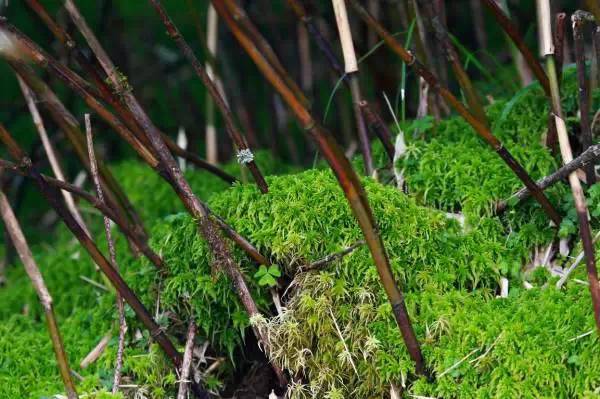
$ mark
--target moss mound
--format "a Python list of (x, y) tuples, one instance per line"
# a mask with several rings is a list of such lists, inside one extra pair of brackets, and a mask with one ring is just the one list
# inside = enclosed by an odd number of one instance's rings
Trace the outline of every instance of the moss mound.
[[(433, 382), (416, 379), (368, 251), (364, 246), (319, 270), (304, 272), (302, 266), (356, 243), (363, 236), (332, 173), (322, 169), (267, 178), (270, 194), (262, 196), (253, 184), (230, 186), (202, 171), (186, 172), (193, 190), (282, 270), (293, 282), (283, 298), (286, 311), (275, 317), (269, 291), (255, 276), (257, 268), (240, 250), (232, 250), (266, 319), (256, 321), (272, 340), (274, 361), (301, 378), (292, 388), (292, 397), (369, 398), (387, 396), (391, 385), (405, 386), (405, 394), (449, 398), (488, 397), (594, 397), (600, 380), (596, 334), (581, 336), (594, 328), (587, 288), (570, 282), (564, 292), (542, 287), (548, 276), (534, 274), (535, 289), (522, 290), (523, 264), (528, 262), (532, 247), (549, 242), (555, 234), (541, 209), (532, 200), (499, 218), (492, 215), (492, 202), (505, 197), (521, 186), (510, 170), (458, 118), (451, 118), (425, 131), (425, 140), (410, 142), (408, 157), (403, 160), (410, 196), (368, 178), (363, 180), (395, 274), (406, 295), (407, 305), (428, 363), (439, 377)], [(126, 279), (148, 307), (158, 314), (158, 322), (180, 343), (187, 318), (194, 317), (200, 327), (199, 339), (210, 341), (211, 350), (230, 359), (204, 383), (215, 390), (236, 366), (234, 352), (243, 346), (250, 322), (224, 274), (212, 267), (207, 247), (199, 237), (193, 220), (186, 214), (171, 189), (149, 169), (131, 161), (113, 168), (152, 233), (152, 246), (165, 258), (170, 274), (162, 280), (147, 261), (132, 259), (121, 236), (117, 241), (119, 262)], [(98, 398), (109, 397), (116, 343), (114, 339), (99, 360), (84, 371), (76, 365), (114, 325), (114, 295), (82, 281), (82, 276), (103, 284), (83, 250), (61, 234), (54, 245), (34, 249), (53, 296), (72, 366), (84, 378), (79, 389)], [(11, 269), (8, 288), (0, 289), (0, 397), (37, 397), (54, 394), (62, 389), (37, 301), (21, 268)], [(498, 101), (488, 109), (496, 133), (536, 179), (556, 168), (557, 162), (540, 143), (546, 126), (546, 101), (534, 85), (507, 102)], [(129, 328), (124, 373), (150, 398), (166, 398), (174, 393), (176, 377), (160, 352), (128, 312)], [(294, 171), (259, 153), (258, 162), (265, 174)], [(510, 297), (497, 300), (499, 278), (510, 279)], [(571, 117), (575, 107), (569, 81), (565, 81), (565, 108)], [(565, 187), (551, 189), (551, 200), (564, 204)], [(92, 225), (101, 248), (105, 248), (99, 217)], [(446, 213), (458, 211), (467, 217), (464, 225)], [(232, 163), (225, 168), (236, 175), (240, 167)]]

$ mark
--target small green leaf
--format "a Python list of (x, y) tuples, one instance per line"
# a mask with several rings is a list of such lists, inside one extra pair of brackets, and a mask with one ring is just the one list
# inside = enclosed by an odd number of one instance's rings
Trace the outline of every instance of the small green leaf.
[(278, 266), (279, 265), (271, 265), (268, 270), (268, 272), (271, 276), (276, 277), (281, 277), (281, 272)]

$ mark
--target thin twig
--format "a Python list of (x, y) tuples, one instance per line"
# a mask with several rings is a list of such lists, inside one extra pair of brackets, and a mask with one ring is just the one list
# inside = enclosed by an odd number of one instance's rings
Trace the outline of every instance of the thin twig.
[(178, 394), (177, 395), (177, 399), (187, 399), (187, 397), (191, 367), (193, 355), (194, 342), (196, 331), (196, 327), (192, 316), (190, 323), (189, 324), (186, 338), (186, 342), (183, 357), (183, 361), (180, 373)]
[(150, 0), (153, 6), (161, 18), (170, 36), (177, 45), (184, 56), (192, 66), (198, 76), (208, 91), (212, 99), (219, 109), (223, 117), (228, 132), (238, 151), (238, 161), (242, 164), (246, 165), (252, 174), (254, 179), (262, 193), (268, 193), (268, 187), (263, 175), (254, 161), (254, 157), (250, 149), (244, 136), (236, 125), (232, 114), (218, 87), (205, 70), (171, 19), (162, 6), (159, 0)]
[[(537, 181), (536, 184), (542, 191), (559, 181), (567, 177), (573, 172), (584, 167), (590, 163), (594, 163), (600, 160), (600, 145), (597, 144), (590, 147), (576, 158), (570, 162), (564, 165), (551, 174)], [(531, 193), (527, 187), (524, 187), (513, 194), (507, 199), (499, 202), (496, 207), (496, 212), (500, 213), (504, 211), (510, 203), (517, 203), (529, 197)]]
[[(582, 150), (585, 150), (592, 145), (592, 136), (590, 114), (590, 85), (589, 80), (586, 74), (586, 61), (583, 29), (586, 21), (594, 21), (593, 14), (579, 10), (575, 12), (571, 17), (572, 21), (573, 34), (577, 74), (577, 78), (579, 87), (578, 93), (580, 113), (581, 138)], [(586, 183), (590, 186), (596, 182), (596, 176), (594, 163), (590, 163), (585, 167), (586, 179)]]
[[(54, 174), (58, 180), (67, 181), (58, 160), (57, 156), (46, 131), (43, 120), (37, 107), (34, 95), (22, 78), (17, 75), (18, 81), (22, 92), (24, 96), (35, 126), (38, 132), (52, 169), (53, 174)], [(89, 234), (89, 230), (86, 225), (74, 201), (72, 194), (66, 191), (61, 191), (62, 194), (65, 200), (66, 205), (72, 213), (74, 217), (86, 232)]]
[[(117, 394), (121, 379), (121, 371), (123, 363), (123, 356), (125, 341), (125, 334), (127, 327), (125, 316), (124, 302), (119, 293), (116, 293), (116, 300), (119, 322), (119, 336), (113, 383), (112, 393)], [(85, 113), (85, 123), (86, 135), (91, 172), (98, 199), (102, 203), (104, 203), (104, 197), (100, 181), (93, 143), (93, 138), (90, 115)], [(104, 226), (109, 252), (109, 258), (115, 270), (119, 271), (113, 237), (112, 238), (111, 224), (110, 220), (107, 216), (103, 216)]]
[(338, 260), (351, 253), (356, 249), (366, 244), (365, 240), (360, 240), (355, 243), (344, 249), (338, 252), (328, 255), (321, 259), (311, 263), (302, 268), (303, 271), (309, 271), (319, 269), (328, 264)]
[(381, 236), (379, 235), (375, 220), (364, 190), (352, 166), (331, 134), (321, 126), (288, 85), (276, 69), (269, 62), (249, 36), (237, 22), (238, 16), (244, 13), (235, 1), (225, 0), (225, 4), (219, 0), (214, 0), (213, 4), (221, 17), (242, 47), (253, 60), (263, 75), (276, 90), (291, 109), (300, 124), (315, 140), (337, 178), (341, 186), (362, 231), (373, 258), (382, 283), (392, 307), (393, 313), (409, 353), (415, 364), (416, 373), (421, 375), (426, 374), (426, 370), (420, 346), (413, 329), (406, 307), (403, 295), (394, 278)]
[(360, 106), (362, 99), (358, 73), (358, 64), (356, 56), (345, 3), (345, 0), (332, 0), (334, 10), (344, 59), (345, 73), (349, 80), (349, 84), (351, 93), (357, 131), (364, 163), (365, 173), (367, 176), (371, 176), (373, 172), (373, 162), (370, 144), (364, 118)]
[(496, 152), (513, 171), (518, 178), (531, 190), (533, 195), (540, 204), (555, 225), (560, 225), (561, 217), (545, 195), (536, 185), (528, 173), (491, 131), (475, 116), (445, 87), (441, 85), (439, 81), (412, 53), (408, 51), (365, 10), (358, 0), (349, 0), (353, 7), (370, 28), (375, 30), (394, 52), (399, 55), (402, 60), (413, 68), (417, 74), (425, 79), (431, 87), (436, 89), (449, 105), (457, 111), (472, 127)]
[(105, 350), (109, 343), (112, 337), (112, 335), (110, 332), (105, 335), (91, 351), (81, 360), (80, 364), (80, 368), (84, 369), (97, 360)]
[[(542, 36), (541, 50), (546, 59), (551, 91), (552, 108), (554, 113), (562, 159), (565, 164), (571, 162), (573, 158), (565, 121), (563, 115), (555, 63), (551, 29), (550, 6), (549, 0), (537, 0), (538, 14), (540, 20)], [(591, 234), (591, 228), (588, 216), (588, 210), (582, 187), (576, 172), (569, 174), (569, 180), (579, 221), (580, 233), (586, 260), (590, 293), (592, 298), (593, 310), (597, 328), (600, 333), (600, 286), (596, 266), (595, 251)]]
[(34, 259), (25, 237), (7, 198), (3, 191), (0, 190), (0, 214), (14, 246), (22, 262), (26, 272), (35, 290), (45, 314), (47, 325), (61, 377), (63, 381), (67, 395), (69, 399), (74, 399), (78, 398), (75, 387), (70, 374), (70, 368), (53, 307), (52, 298), (46, 286), (42, 275)]

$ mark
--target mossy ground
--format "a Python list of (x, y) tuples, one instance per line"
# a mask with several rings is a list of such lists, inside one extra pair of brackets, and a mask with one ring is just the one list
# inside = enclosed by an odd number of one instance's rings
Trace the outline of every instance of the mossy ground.
[[(267, 178), (271, 192), (262, 196), (253, 185), (239, 184), (231, 188), (202, 171), (187, 173), (195, 192), (284, 271), (293, 282), (283, 298), (286, 309), (282, 316), (274, 316), (269, 292), (253, 278), (257, 267), (238, 250), (233, 251), (266, 318), (255, 323), (267, 333), (274, 347), (273, 360), (302, 378), (292, 389), (292, 397), (373, 398), (389, 395), (390, 384), (407, 385), (405, 394), (449, 398), (562, 397), (597, 397), (600, 384), (599, 344), (595, 334), (581, 335), (594, 329), (588, 288), (571, 280), (561, 292), (555, 289), (549, 276), (522, 273), (533, 248), (552, 241), (555, 231), (534, 201), (528, 201), (501, 217), (493, 216), (493, 202), (506, 197), (521, 185), (509, 170), (461, 120), (452, 117), (424, 131), (426, 140), (409, 142), (410, 153), (400, 166), (405, 168), (409, 195), (367, 177), (363, 180), (397, 278), (406, 294), (407, 305), (428, 364), (439, 377), (433, 382), (416, 378), (367, 249), (363, 247), (318, 271), (303, 272), (301, 266), (351, 245), (362, 235), (331, 172), (319, 169)], [(180, 345), (186, 320), (193, 316), (200, 327), (199, 340), (209, 340), (211, 350), (230, 359), (205, 382), (215, 390), (238, 363), (233, 354), (243, 343), (250, 323), (225, 276), (211, 265), (209, 252), (169, 187), (147, 169), (131, 161), (113, 168), (151, 231), (153, 247), (164, 256), (170, 275), (161, 280), (147, 262), (131, 258), (122, 236), (117, 239), (120, 266), (126, 278), (148, 307), (157, 313), (159, 322)], [(104, 355), (87, 370), (79, 370), (78, 363), (114, 325), (114, 295), (82, 281), (81, 275), (104, 284), (86, 255), (60, 228), (57, 239), (34, 250), (53, 296), (72, 366), (83, 378), (79, 390), (108, 398), (116, 343), (114, 338)], [(39, 306), (20, 266), (10, 270), (7, 288), (0, 289), (0, 397), (45, 397), (62, 391)], [(499, 101), (488, 108), (495, 132), (534, 177), (542, 177), (559, 164), (540, 143), (545, 130), (547, 109), (539, 88), (531, 87), (509, 101)], [(149, 343), (148, 336), (135, 334), (139, 327), (130, 311), (125, 374), (149, 398), (173, 396), (176, 378), (157, 348)], [(560, 186), (549, 190), (552, 201), (565, 207), (567, 190)], [(574, 92), (566, 81), (565, 107), (571, 118), (575, 111)], [(497, 298), (500, 277), (510, 279), (510, 297)], [(283, 171), (279, 165), (257, 160), (267, 175)], [(105, 247), (97, 214), (93, 223), (101, 249)], [(467, 217), (464, 226), (445, 213), (459, 211)], [(523, 279), (531, 279), (534, 289), (522, 289)], [(232, 173), (240, 167), (227, 166)]]

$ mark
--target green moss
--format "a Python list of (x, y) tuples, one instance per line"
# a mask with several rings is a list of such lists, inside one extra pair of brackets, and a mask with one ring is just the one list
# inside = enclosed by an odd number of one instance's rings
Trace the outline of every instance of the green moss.
[[(184, 211), (183, 205), (170, 186), (156, 173), (150, 167), (137, 161), (132, 160), (123, 162), (112, 167), (113, 172), (118, 180), (122, 185), (131, 201), (144, 220), (151, 226), (157, 218)], [(220, 192), (228, 188), (228, 184), (218, 177), (208, 172), (200, 170), (188, 169), (184, 174), (193, 191), (201, 200), (206, 201), (213, 193)], [(274, 158), (269, 151), (257, 151), (255, 159), (264, 175), (295, 172), (295, 169)], [(225, 171), (241, 180), (241, 166), (234, 160), (222, 166)], [(247, 173), (247, 179), (251, 179)]]
[[(403, 162), (410, 196), (368, 178), (363, 180), (396, 277), (406, 295), (408, 308), (429, 366), (439, 375), (437, 381), (412, 380), (412, 367), (366, 246), (317, 271), (303, 273), (300, 267), (353, 244), (363, 236), (334, 177), (326, 168), (267, 178), (271, 192), (263, 196), (253, 184), (237, 184), (232, 187), (203, 171), (185, 172), (193, 190), (294, 281), (284, 299), (287, 310), (282, 316), (273, 316), (268, 288), (260, 286), (256, 266), (237, 248), (233, 252), (265, 317), (264, 327), (274, 345), (273, 360), (304, 378), (293, 390), (293, 397), (366, 398), (387, 396), (391, 382), (399, 386), (410, 378), (408, 394), (449, 398), (530, 397), (593, 397), (600, 381), (596, 335), (578, 336), (593, 329), (589, 296), (584, 286), (567, 284), (566, 290), (545, 289), (521, 290), (524, 277), (538, 287), (552, 281), (543, 268), (523, 277), (522, 267), (534, 246), (550, 242), (554, 233), (541, 209), (531, 199), (500, 218), (493, 217), (493, 202), (506, 197), (522, 185), (498, 157), (460, 119), (451, 118), (426, 129), (425, 140), (409, 141), (409, 154)], [(210, 388), (218, 388), (220, 379), (235, 366), (234, 351), (243, 344), (250, 323), (226, 276), (211, 264), (210, 254), (171, 188), (149, 169), (135, 162), (126, 162), (112, 168), (151, 231), (152, 245), (164, 258), (170, 274), (161, 280), (149, 262), (132, 258), (122, 237), (117, 237), (118, 259), (126, 279), (149, 309), (158, 312), (158, 321), (178, 343), (186, 328), (182, 321), (194, 316), (199, 326), (199, 339), (209, 340), (212, 350), (230, 355), (230, 363), (209, 380)], [(81, 275), (105, 285), (82, 249), (62, 232), (53, 245), (33, 249), (54, 299), (71, 366), (84, 377), (78, 388), (97, 398), (109, 398), (116, 345), (114, 337), (105, 353), (88, 369), (79, 371), (78, 363), (114, 325), (114, 296), (83, 281)], [(63, 390), (37, 300), (21, 268), (9, 269), (9, 286), (0, 290), (0, 397), (39, 397)], [(535, 179), (558, 167), (558, 163), (540, 143), (546, 126), (547, 101), (534, 85), (507, 101), (498, 101), (488, 108), (494, 131)], [(161, 398), (174, 394), (176, 378), (170, 365), (128, 308), (129, 331), (124, 369), (125, 378), (140, 386), (147, 398)], [(256, 160), (266, 175), (296, 171), (259, 152)], [(571, 124), (575, 121), (574, 79), (565, 79), (565, 109)], [(565, 210), (571, 209), (566, 188), (558, 186), (548, 191), (552, 200)], [(510, 298), (497, 300), (498, 280), (503, 276), (510, 279)], [(91, 226), (101, 248), (106, 248), (99, 217), (94, 218)], [(599, 215), (600, 192), (589, 191), (594, 217)], [(459, 211), (467, 217), (465, 227), (445, 213)], [(379, 164), (385, 163), (385, 155), (378, 145), (374, 150)], [(239, 176), (240, 166), (232, 162), (223, 168)], [(583, 278), (583, 269), (574, 275)], [(561, 229), (573, 234), (565, 224)]]

